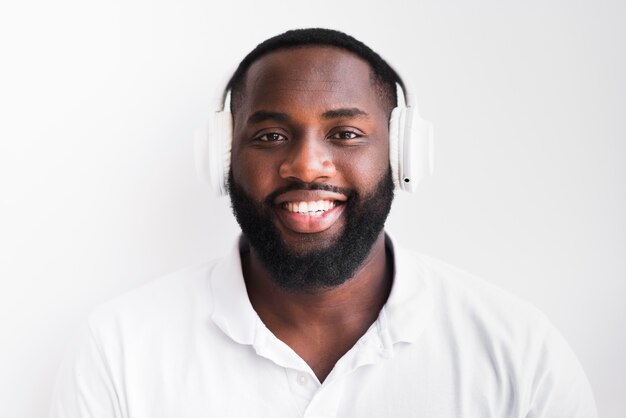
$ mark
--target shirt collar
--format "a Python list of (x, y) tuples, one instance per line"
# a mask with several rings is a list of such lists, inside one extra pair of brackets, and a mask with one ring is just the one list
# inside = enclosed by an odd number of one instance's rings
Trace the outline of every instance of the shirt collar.
[[(385, 241), (394, 258), (394, 279), (389, 297), (380, 314), (377, 322), (384, 345), (392, 345), (398, 342), (415, 342), (433, 316), (433, 298), (426, 280), (427, 272), (423, 270), (412, 254), (397, 246), (394, 240), (386, 233)], [(220, 329), (238, 343), (252, 345), (259, 336), (259, 328), (266, 328), (251, 305), (243, 277), (240, 252), (246, 249), (247, 241), (240, 235), (228, 256), (216, 264), (210, 274), (214, 308), (211, 318)]]
[(432, 318), (434, 310), (434, 305), (432, 293), (428, 285), (427, 278), (428, 273), (419, 263), (415, 254), (399, 247), (390, 235), (386, 232), (385, 241), (386, 245), (392, 252), (394, 259), (394, 277), (391, 291), (378, 319), (383, 322), (380, 328), (384, 336), (386, 328), (388, 335), (388, 343), (394, 344), (398, 342), (415, 342)]
[(215, 324), (226, 334), (240, 344), (253, 344), (257, 327), (261, 322), (249, 299), (243, 276), (240, 253), (248, 245), (246, 240), (241, 235), (236, 241), (228, 257), (221, 259), (210, 273), (210, 279), (213, 297), (213, 302), (214, 309), (211, 317)]

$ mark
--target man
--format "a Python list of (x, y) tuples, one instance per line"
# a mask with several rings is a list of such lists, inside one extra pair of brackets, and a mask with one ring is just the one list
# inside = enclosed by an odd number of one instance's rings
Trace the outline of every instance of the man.
[(228, 187), (234, 213), (243, 231), (229, 258), (211, 262), (169, 276), (106, 304), (91, 316), (83, 339), (61, 371), (52, 417), (327, 417), (596, 417), (594, 402), (584, 373), (568, 346), (541, 314), (522, 302), (452, 267), (398, 248), (382, 229), (393, 198), (394, 177), (389, 158), (389, 119), (397, 101), (398, 76), (377, 54), (355, 39), (335, 31), (313, 29), (288, 32), (263, 42), (243, 60), (229, 84), (233, 125)]

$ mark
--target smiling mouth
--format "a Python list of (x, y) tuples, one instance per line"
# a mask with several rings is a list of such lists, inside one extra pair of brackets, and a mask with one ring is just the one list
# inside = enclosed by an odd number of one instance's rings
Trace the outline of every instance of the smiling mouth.
[(307, 216), (313, 216), (317, 217), (322, 216), (327, 212), (342, 203), (334, 200), (318, 200), (316, 201), (308, 201), (286, 202), (282, 203), (281, 207), (291, 213)]
[(325, 187), (295, 188), (291, 190), (282, 191), (274, 197), (272, 202), (279, 223), (287, 234), (308, 234), (319, 233), (331, 229), (336, 229), (345, 224), (342, 215), (350, 196), (350, 191), (338, 190), (330, 190), (330, 185)]
[(317, 233), (327, 230), (335, 225), (341, 217), (344, 208), (346, 207), (345, 202), (328, 199), (323, 199), (319, 200), (301, 200), (287, 201), (279, 204), (277, 213), (279, 221), (289, 231), (300, 234), (302, 233), (306, 234)]

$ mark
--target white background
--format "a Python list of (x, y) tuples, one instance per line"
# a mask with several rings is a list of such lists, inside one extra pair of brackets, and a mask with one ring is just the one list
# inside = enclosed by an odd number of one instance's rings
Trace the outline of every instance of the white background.
[(14, 2), (0, 7), (0, 416), (9, 418), (45, 416), (55, 373), (68, 339), (95, 305), (167, 272), (226, 253), (237, 231), (226, 200), (215, 200), (194, 175), (192, 131), (204, 123), (218, 85), (241, 58), (261, 40), (290, 28), (320, 26), (343, 30), (358, 37), (401, 68), (419, 96), (423, 115), (436, 126), (436, 176), (425, 182), (417, 195), (398, 195), (388, 227), (401, 243), (462, 267), (534, 303), (557, 325), (578, 355), (590, 379), (602, 418), (622, 417), (626, 406), (624, 379), (626, 369), (626, 217), (626, 4), (622, 1), (419, 1), (414, 3), (389, 1), (276, 1), (242, 2), (109, 0), (105, 2), (59, 0)]

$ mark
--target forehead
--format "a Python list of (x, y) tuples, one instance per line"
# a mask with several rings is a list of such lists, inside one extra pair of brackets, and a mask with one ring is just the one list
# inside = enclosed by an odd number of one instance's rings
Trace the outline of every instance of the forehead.
[(274, 51), (267, 54), (252, 64), (246, 75), (244, 87), (244, 101), (248, 108), (256, 108), (279, 102), (284, 104), (292, 101), (296, 104), (315, 106), (349, 106), (357, 102), (379, 102), (372, 80), (371, 66), (364, 60), (352, 53), (339, 48), (326, 46), (307, 46)]

